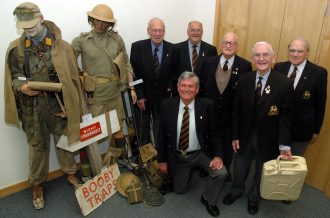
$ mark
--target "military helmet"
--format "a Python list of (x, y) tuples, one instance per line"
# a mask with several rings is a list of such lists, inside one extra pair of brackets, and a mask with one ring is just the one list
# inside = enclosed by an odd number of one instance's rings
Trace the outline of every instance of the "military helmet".
[(87, 15), (95, 19), (100, 20), (106, 22), (114, 23), (117, 21), (114, 17), (114, 15), (112, 9), (108, 6), (104, 4), (97, 4), (92, 10), (92, 11), (87, 12)]
[(38, 22), (43, 20), (43, 16), (39, 8), (36, 4), (29, 2), (25, 2), (23, 3), (22, 3), (16, 7), (13, 13), (16, 17), (16, 27), (20, 29), (24, 28), (26, 29), (31, 28), (38, 24)]
[(134, 174), (129, 172), (130, 173), (124, 173), (120, 175), (117, 179), (116, 183), (117, 189), (122, 196), (127, 197), (127, 193), (126, 191), (129, 186), (134, 184), (137, 183), (141, 183), (140, 179), (135, 175)]

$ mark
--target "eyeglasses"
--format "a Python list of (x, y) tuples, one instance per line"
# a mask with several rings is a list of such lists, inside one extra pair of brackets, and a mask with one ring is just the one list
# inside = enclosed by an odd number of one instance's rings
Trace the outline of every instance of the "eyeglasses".
[(263, 57), (265, 59), (269, 59), (267, 58), (271, 57), (272, 54), (268, 53), (256, 53), (252, 55), (254, 56), (253, 57), (256, 59), (259, 59)]
[(190, 29), (189, 31), (193, 33), (201, 33), (203, 31), (200, 29)]
[(305, 50), (301, 50), (289, 49), (289, 53), (292, 54), (296, 54), (294, 53), (301, 54), (305, 52)]
[(153, 33), (160, 33), (161, 34), (165, 32), (165, 30), (161, 29), (151, 29), (149, 30)]
[(222, 45), (227, 46), (230, 45), (228, 46), (233, 46), (237, 45), (237, 42), (224, 41), (220, 42), (222, 43)]

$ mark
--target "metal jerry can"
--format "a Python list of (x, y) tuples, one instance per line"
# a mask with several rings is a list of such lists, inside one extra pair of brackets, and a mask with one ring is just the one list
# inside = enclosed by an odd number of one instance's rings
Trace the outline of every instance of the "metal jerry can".
[(264, 163), (263, 168), (261, 181), (260, 188), (261, 197), (265, 199), (274, 200), (286, 200), (290, 201), (297, 200), (299, 197), (308, 171), (305, 159), (304, 157), (297, 156), (293, 156), (293, 160), (281, 160), (281, 154), (277, 159), (268, 161)]

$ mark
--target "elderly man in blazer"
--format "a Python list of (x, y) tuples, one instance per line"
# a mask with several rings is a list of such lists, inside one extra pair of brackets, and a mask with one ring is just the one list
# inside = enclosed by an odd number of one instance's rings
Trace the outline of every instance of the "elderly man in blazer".
[[(217, 55), (217, 51), (216, 47), (203, 41), (202, 42), (203, 30), (203, 26), (201, 22), (197, 21), (191, 21), (188, 25), (187, 34), (189, 38), (186, 40), (175, 45), (175, 62), (176, 72), (178, 76), (185, 71), (193, 72), (200, 78), (201, 86), (199, 91), (199, 95), (202, 96), (203, 94), (203, 90), (204, 84), (202, 80), (204, 78), (201, 74), (201, 70), (205, 60), (208, 57), (215, 56)], [(194, 47), (196, 50), (197, 57), (194, 60)]]
[(143, 129), (143, 131), (139, 133), (141, 144), (146, 144), (151, 142), (150, 131), (150, 122), (152, 117), (153, 135), (157, 146), (157, 133), (159, 122), (159, 117), (161, 100), (170, 96), (173, 89), (174, 76), (172, 68), (172, 44), (164, 40), (165, 30), (164, 22), (158, 18), (153, 18), (149, 21), (147, 31), (150, 37), (151, 38), (135, 42), (131, 45), (131, 53), (130, 60), (137, 80), (142, 79), (142, 83), (135, 86), (138, 100), (137, 101), (138, 110), (136, 110), (136, 120), (139, 131)]
[[(222, 54), (218, 56), (208, 57), (205, 62), (202, 72), (205, 77), (205, 88), (204, 97), (212, 99), (215, 103), (215, 112), (216, 120), (219, 124), (224, 137), (224, 164), (227, 169), (230, 169), (233, 154), (233, 150), (231, 144), (232, 139), (231, 132), (232, 113), (235, 95), (238, 85), (238, 77), (244, 73), (252, 71), (252, 66), (250, 62), (235, 54), (237, 53), (238, 47), (238, 36), (232, 32), (228, 32), (222, 37), (221, 44)], [(227, 181), (231, 181), (230, 173), (228, 173)]]
[(226, 195), (223, 201), (224, 205), (229, 205), (235, 202), (235, 200), (243, 194), (245, 190), (245, 181), (249, 173), (252, 160), (254, 159), (256, 163), (254, 180), (252, 185), (247, 194), (248, 202), (248, 213), (252, 215), (257, 214), (259, 207), (261, 173), (264, 162), (276, 158), (279, 154), (283, 155), (285, 159), (291, 159), (290, 140), (291, 107), (290, 103), (292, 92), (292, 86), (290, 80), (283, 76), (273, 71), (271, 67), (275, 59), (272, 47), (268, 42), (258, 42), (254, 45), (253, 52), (253, 61), (257, 70), (242, 75), (239, 79), (239, 83), (234, 105), (232, 129), (233, 138), (232, 145), (233, 149), (237, 154), (235, 160), (233, 181), (230, 193)]
[(288, 57), (289, 61), (277, 63), (274, 68), (275, 70), (291, 79), (293, 81), (294, 91), (294, 103), (292, 129), (292, 152), (296, 155), (304, 155), (307, 145), (315, 141), (320, 131), (322, 125), (325, 112), (327, 93), (327, 70), (308, 61), (309, 50), (310, 50), (309, 44), (305, 39), (298, 38), (291, 41), (288, 46)]
[[(223, 186), (227, 172), (223, 164), (222, 142), (219, 131), (216, 125), (214, 114), (214, 106), (211, 100), (196, 97), (199, 89), (199, 79), (193, 72), (184, 72), (179, 76), (178, 87), (179, 97), (163, 100), (162, 105), (160, 118), (159, 143), (157, 147), (158, 153), (158, 160), (160, 164), (160, 170), (173, 176), (174, 184), (174, 191), (180, 195), (188, 191), (188, 184), (191, 177), (193, 167), (199, 167), (207, 171), (209, 175), (207, 184), (201, 198), (201, 200), (210, 215), (215, 216), (219, 216), (219, 210), (216, 205), (219, 194)], [(212, 159), (205, 153), (211, 151)]]

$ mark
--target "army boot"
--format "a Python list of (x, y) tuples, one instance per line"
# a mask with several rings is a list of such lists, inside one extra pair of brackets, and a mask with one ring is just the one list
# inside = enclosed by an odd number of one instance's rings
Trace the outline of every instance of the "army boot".
[(79, 179), (75, 174), (67, 174), (67, 181), (68, 185), (69, 185), (76, 189), (82, 185), (82, 183)]
[(40, 184), (38, 185), (33, 185), (32, 189), (33, 197), (33, 204), (34, 208), (38, 210), (44, 208), (45, 204), (43, 194), (42, 186)]

